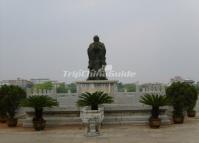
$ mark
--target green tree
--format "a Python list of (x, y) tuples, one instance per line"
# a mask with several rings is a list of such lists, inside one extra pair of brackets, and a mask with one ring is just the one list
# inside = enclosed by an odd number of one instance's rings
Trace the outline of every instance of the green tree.
[(196, 84), (195, 86), (198, 93), (199, 93), (199, 84)]
[(122, 82), (120, 82), (117, 84), (118, 92), (124, 92), (124, 86)]
[(8, 85), (5, 85), (1, 87), (0, 90), (1, 101), (3, 101), (4, 109), (6, 109), (7, 114), (9, 119), (14, 119), (15, 117), (16, 112), (19, 106), (20, 101), (26, 97), (26, 92), (21, 88), (17, 86), (12, 85), (6, 86)]
[(67, 85), (68, 91), (69, 89), (72, 93), (76, 93), (77, 89), (76, 88), (76, 84), (74, 83), (69, 84)]
[(1, 94), (1, 87), (0, 90), (0, 122), (6, 122), (7, 116), (6, 104), (5, 103), (4, 95)]
[(171, 98), (171, 103), (174, 109), (174, 116), (176, 116), (180, 117), (184, 116), (184, 111), (188, 108), (189, 104), (190, 103), (188, 99), (190, 98), (190, 85), (186, 83), (179, 82), (175, 82), (171, 84), (166, 90), (166, 95)]
[(130, 84), (125, 84), (124, 87), (127, 91), (128, 92), (135, 92), (136, 90), (136, 85), (132, 83), (128, 83)]
[(59, 93), (67, 93), (68, 91), (68, 87), (64, 84), (66, 83), (61, 83), (56, 89), (58, 94)]
[(48, 90), (52, 90), (53, 86), (52, 82), (48, 81), (49, 82), (45, 82), (40, 84), (36, 84), (32, 87), (35, 89)]
[(121, 92), (127, 91), (128, 92), (135, 92), (136, 90), (136, 84), (132, 83), (124, 84), (121, 82), (120, 81), (117, 85), (118, 91)]
[(186, 86), (187, 90), (186, 88), (187, 92), (186, 100), (187, 102), (187, 107), (188, 105), (187, 110), (189, 112), (194, 111), (194, 109), (196, 105), (198, 99), (198, 95), (197, 88), (195, 86), (187, 84), (189, 85)]

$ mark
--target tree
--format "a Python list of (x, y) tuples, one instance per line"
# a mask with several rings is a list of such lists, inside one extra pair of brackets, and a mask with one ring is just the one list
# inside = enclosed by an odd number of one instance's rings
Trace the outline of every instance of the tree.
[(53, 86), (52, 82), (48, 81), (49, 82), (39, 83), (41, 84), (36, 84), (32, 87), (35, 89), (48, 90), (52, 90)]
[[(2, 99), (5, 107), (4, 107), (6, 110), (6, 112), (8, 116), (8, 125), (10, 126), (16, 126), (17, 123), (17, 119), (15, 119), (15, 115), (21, 101), (23, 99), (26, 97), (26, 92), (21, 88), (17, 86), (12, 85), (6, 86), (8, 85), (3, 85), (0, 90), (0, 94), (3, 99)], [(16, 122), (13, 125), (12, 125), (12, 122)], [(10, 125), (9, 124), (10, 123), (11, 123)]]
[(77, 89), (76, 88), (76, 84), (74, 83), (69, 84), (67, 85), (68, 89), (69, 90), (73, 93), (76, 93)]
[(117, 85), (118, 91), (121, 92), (127, 91), (128, 92), (135, 92), (136, 90), (136, 84), (132, 83), (124, 84), (121, 82), (120, 81)]
[(136, 90), (136, 85), (132, 83), (128, 83), (130, 84), (124, 84), (124, 88), (128, 91), (126, 92), (135, 92)]
[(120, 82), (117, 84), (118, 92), (124, 92), (124, 86), (122, 82)]
[(59, 93), (67, 93), (68, 92), (68, 88), (66, 87), (65, 83), (61, 83), (56, 89), (58, 94)]
[(192, 96), (194, 100), (197, 100), (197, 93), (195, 89), (193, 86), (187, 83), (181, 82), (173, 82), (166, 90), (166, 95), (171, 99), (171, 103), (173, 107), (174, 111), (173, 110), (174, 123), (176, 118), (177, 119), (180, 119), (179, 122), (176, 120), (176, 123), (183, 123), (184, 119), (184, 111), (186, 111), (192, 103), (190, 102), (194, 101), (190, 99), (192, 99)]
[(191, 85), (188, 84), (186, 88), (187, 88), (187, 94), (186, 98), (187, 104), (187, 110), (188, 116), (192, 117), (193, 116), (194, 117), (195, 116), (195, 112), (194, 109), (196, 105), (198, 98), (198, 94), (197, 90), (195, 86)]
[(0, 122), (6, 122), (7, 114), (6, 105), (4, 99), (4, 97), (1, 93), (1, 87), (0, 90)]

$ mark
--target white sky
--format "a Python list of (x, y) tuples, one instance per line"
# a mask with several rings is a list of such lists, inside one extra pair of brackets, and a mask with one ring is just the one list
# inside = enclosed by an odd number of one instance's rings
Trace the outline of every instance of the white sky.
[(15, 79), (19, 77), (27, 79), (34, 78), (46, 78), (69, 81), (78, 79), (66, 79), (63, 75), (63, 70), (72, 70), (87, 69), (88, 64), (87, 51), (88, 46), (92, 41), (92, 37), (97, 33), (100, 37), (101, 41), (105, 44), (107, 51), (107, 63), (113, 65), (113, 69), (117, 71), (126, 70), (130, 70), (137, 73), (136, 78), (132, 79), (119, 79), (125, 82), (132, 82), (136, 81), (145, 82), (168, 82), (170, 78), (179, 75), (183, 77), (199, 80), (199, 8), (199, 0), (0, 0), (0, 80), (9, 79)]

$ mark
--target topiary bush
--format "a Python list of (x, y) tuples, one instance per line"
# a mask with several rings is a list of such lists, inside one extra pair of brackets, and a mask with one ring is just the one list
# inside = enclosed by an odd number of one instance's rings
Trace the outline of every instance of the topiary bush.
[[(3, 96), (4, 97), (1, 93), (0, 95), (0, 122), (5, 123), (7, 119), (7, 115), (6, 106), (4, 100)], [(0, 94), (1, 92), (1, 87), (0, 89)]]
[(194, 109), (196, 105), (198, 99), (198, 95), (196, 87), (192, 85), (187, 85), (187, 94), (186, 98), (187, 104), (187, 112), (189, 117), (194, 117), (196, 113), (196, 111)]
[(8, 117), (9, 118), (14, 119), (12, 118), (16, 118), (15, 117), (16, 112), (19, 107), (20, 101), (25, 98), (26, 98), (26, 94), (25, 90), (17, 86), (11, 85), (3, 85), (0, 90), (0, 95), (4, 103), (4, 105), (3, 105), (5, 110), (6, 110)]
[(187, 83), (181, 82), (173, 82), (166, 90), (166, 94), (171, 100), (172, 105), (174, 110), (173, 113), (174, 116), (177, 117), (184, 117), (184, 112), (187, 110), (193, 110), (194, 106), (195, 107), (198, 96), (197, 98), (197, 92), (194, 86), (191, 85)]
[(2, 103), (1, 106), (1, 111), (4, 111), (1, 113), (5, 114), (6, 112), (7, 121), (7, 125), (10, 127), (15, 127), (17, 124), (17, 117), (16, 119), (15, 115), (19, 107), (20, 101), (26, 97), (26, 92), (21, 88), (17, 86), (11, 85), (3, 85), (0, 90), (0, 94), (1, 100), (0, 102)]

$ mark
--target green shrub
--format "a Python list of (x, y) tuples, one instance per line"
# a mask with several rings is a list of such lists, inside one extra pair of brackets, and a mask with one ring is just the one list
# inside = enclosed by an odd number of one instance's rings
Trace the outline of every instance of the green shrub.
[[(5, 118), (7, 116), (6, 105), (5, 105), (4, 99), (2, 95), (0, 95), (0, 118)], [(0, 89), (1, 90), (1, 89)], [(1, 91), (0, 92), (1, 92)]]
[(1, 109), (3, 109), (4, 111), (4, 108), (7, 114), (9, 119), (10, 117), (12, 120), (15, 116), (16, 112), (19, 107), (20, 101), (26, 97), (26, 92), (21, 88), (17, 86), (11, 85), (7, 86), (9, 85), (4, 85), (0, 88), (0, 92), (1, 100), (3, 103), (1, 106), (5, 107)]
[(112, 103), (113, 101), (113, 97), (108, 95), (108, 94), (101, 91), (97, 91), (93, 93), (85, 92), (87, 93), (82, 93), (82, 95), (80, 95), (78, 100), (77, 103), (78, 106), (91, 106), (91, 110), (98, 110), (98, 105), (106, 103)]
[[(191, 89), (189, 84), (180, 82), (174, 82), (173, 84), (168, 87), (166, 91), (166, 95), (171, 99), (171, 103), (174, 109), (174, 116), (184, 116), (184, 110), (185, 112), (188, 108), (190, 104), (190, 100), (188, 99), (192, 98), (189, 96), (192, 95), (192, 89)], [(193, 95), (195, 94), (194, 92)]]
[(29, 97), (23, 100), (22, 99), (21, 106), (26, 107), (30, 107), (34, 108), (35, 112), (35, 115), (34, 120), (42, 120), (43, 118), (43, 109), (44, 107), (48, 107), (57, 106), (58, 104), (56, 100), (48, 96), (40, 95), (32, 95), (34, 96), (29, 96)]
[(189, 112), (190, 111), (194, 111), (194, 109), (196, 105), (198, 99), (198, 95), (196, 87), (192, 85), (187, 85), (187, 94), (186, 98), (187, 104), (187, 111)]
[(169, 105), (170, 103), (170, 101), (168, 97), (166, 96), (155, 94), (146, 94), (143, 96), (141, 96), (139, 102), (143, 103), (144, 104), (152, 106), (151, 114), (153, 118), (158, 118), (160, 113), (159, 107)]

